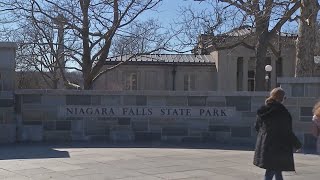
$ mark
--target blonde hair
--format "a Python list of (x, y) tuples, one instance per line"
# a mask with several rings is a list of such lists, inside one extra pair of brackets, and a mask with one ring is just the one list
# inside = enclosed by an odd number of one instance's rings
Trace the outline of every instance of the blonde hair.
[(318, 101), (315, 105), (312, 111), (313, 113), (313, 115), (315, 115), (319, 117), (320, 117), (320, 101)]
[(273, 101), (275, 101), (282, 102), (285, 96), (285, 92), (282, 88), (278, 87), (276, 88), (275, 88), (270, 92), (270, 96), (266, 99), (265, 103), (267, 104)]

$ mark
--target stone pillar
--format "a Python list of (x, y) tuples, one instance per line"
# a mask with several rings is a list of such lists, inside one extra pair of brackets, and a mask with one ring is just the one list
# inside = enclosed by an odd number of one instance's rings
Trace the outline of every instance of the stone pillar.
[(244, 72), (243, 77), (243, 91), (248, 91), (248, 65), (250, 57), (244, 57), (243, 60), (243, 74)]
[(276, 74), (276, 57), (271, 57), (271, 67), (272, 65), (271, 77), (270, 82), (271, 80), (270, 90), (276, 87), (277, 84), (276, 79), (277, 79)]

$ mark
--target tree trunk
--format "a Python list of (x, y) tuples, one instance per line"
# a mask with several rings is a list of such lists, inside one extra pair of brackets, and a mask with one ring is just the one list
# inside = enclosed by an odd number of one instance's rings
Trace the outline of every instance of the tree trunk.
[(314, 75), (315, 66), (314, 59), (314, 51), (316, 39), (316, 20), (319, 9), (319, 3), (315, 0), (301, 0), (301, 15), (299, 27), (298, 38), (296, 46), (296, 61), (295, 76), (298, 77), (309, 77)]
[(92, 89), (93, 79), (92, 81), (90, 70), (92, 68), (88, 67), (90, 68), (83, 68), (83, 87), (85, 90), (89, 90)]
[(256, 32), (257, 40), (255, 52), (256, 58), (255, 80), (255, 91), (263, 91), (267, 90), (265, 87), (265, 62), (268, 46), (269, 38), (270, 40), (268, 26), (269, 28), (269, 21), (268, 17), (261, 16), (257, 16), (256, 19)]
[(266, 72), (265, 71), (265, 62), (267, 51), (268, 46), (267, 45), (268, 39), (265, 38), (267, 37), (260, 37), (256, 46), (256, 62), (255, 85), (255, 91), (263, 91), (267, 90), (265, 87), (265, 76)]

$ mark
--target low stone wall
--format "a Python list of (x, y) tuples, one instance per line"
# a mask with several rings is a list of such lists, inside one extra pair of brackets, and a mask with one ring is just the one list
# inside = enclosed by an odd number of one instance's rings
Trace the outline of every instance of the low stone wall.
[(316, 102), (320, 101), (320, 77), (283, 77), (277, 79), (278, 83), (280, 83), (282, 88), (286, 91), (286, 93), (289, 98), (285, 103), (295, 119), (294, 124), (294, 128), (298, 133), (300, 137), (303, 141), (306, 147), (311, 148), (315, 148), (315, 143), (316, 139), (311, 135), (310, 130), (311, 129), (312, 109)]
[(16, 125), (14, 109), (14, 99), (13, 92), (5, 91), (0, 91), (0, 143), (11, 143), (16, 141)]
[[(179, 92), (149, 91), (127, 92), (91, 91), (35, 90), (16, 90), (17, 102), (20, 106), (17, 110), (18, 116), (21, 120), (21, 125), (18, 131), (20, 132), (20, 140), (48, 141), (59, 140), (67, 141), (84, 140), (127, 141), (165, 141), (202, 142), (207, 141), (212, 142), (255, 144), (256, 133), (253, 127), (256, 116), (256, 111), (264, 102), (267, 92), (237, 92), (233, 93), (211, 92)], [(302, 141), (312, 141), (309, 136), (312, 104), (315, 102), (315, 98), (303, 98), (289, 97), (286, 103), (289, 110), (293, 115), (294, 129)], [(174, 114), (161, 116), (161, 109), (170, 109)], [(95, 113), (91, 111), (97, 110), (95, 116), (88, 115), (88, 112), (81, 112), (81, 108), (89, 108), (89, 113)], [(127, 115), (120, 115), (116, 112), (118, 108), (126, 109)], [(111, 106), (115, 112), (108, 114)], [(198, 111), (203, 116), (195, 115)], [(183, 114), (177, 111), (182, 108)], [(152, 112), (148, 112), (148, 108), (152, 108)], [(105, 107), (105, 114), (101, 113)], [(130, 108), (135, 110), (130, 113)], [(78, 115), (73, 115), (77, 111)], [(79, 109), (70, 109), (75, 107)], [(220, 116), (217, 111), (221, 112)], [(145, 112), (141, 111), (145, 108)]]
[(288, 96), (297, 97), (320, 97), (320, 77), (298, 77), (300, 78), (294, 77), (281, 77), (283, 78), (278, 78), (277, 81), (286, 92)]

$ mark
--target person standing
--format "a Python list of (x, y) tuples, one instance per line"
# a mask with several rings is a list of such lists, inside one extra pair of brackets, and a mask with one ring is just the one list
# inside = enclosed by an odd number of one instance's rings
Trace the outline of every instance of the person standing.
[(265, 103), (262, 107), (258, 109), (257, 114), (257, 119), (255, 124), (255, 128), (258, 134), (257, 135), (253, 164), (261, 168), (266, 169), (265, 176), (265, 180), (271, 180), (275, 176), (276, 180), (283, 180), (282, 171), (295, 171), (294, 161), (293, 154), (293, 149), (300, 149), (302, 145), (298, 139), (295, 135), (292, 130), (292, 118), (289, 112), (283, 104), (282, 104), (285, 99), (285, 91), (279, 87), (274, 89), (270, 92), (270, 96), (266, 99)]
[(312, 127), (312, 132), (313, 136), (317, 138), (317, 152), (320, 156), (320, 101), (317, 103), (316, 103), (313, 109)]

